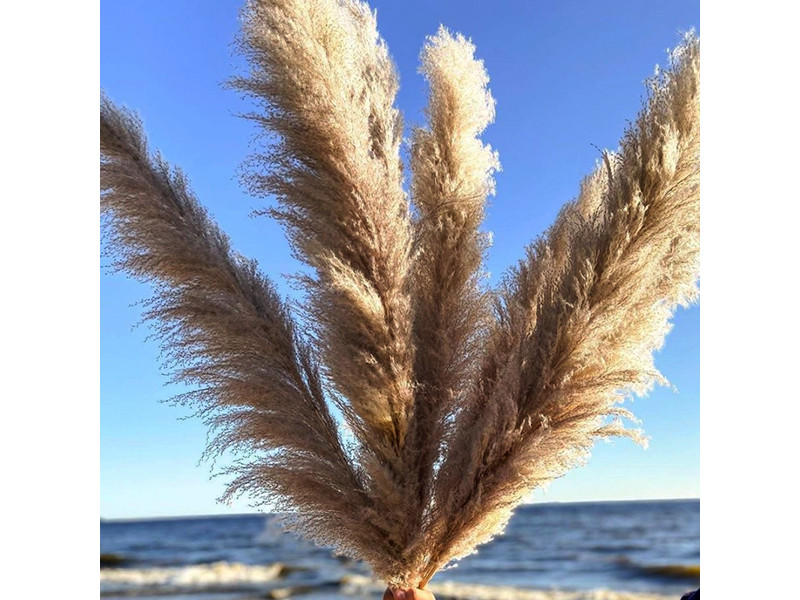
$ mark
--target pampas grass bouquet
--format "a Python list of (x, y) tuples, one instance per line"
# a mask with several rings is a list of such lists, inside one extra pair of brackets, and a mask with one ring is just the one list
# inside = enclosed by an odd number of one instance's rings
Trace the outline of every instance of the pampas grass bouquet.
[(428, 89), (425, 123), (408, 131), (408, 165), (403, 165), (404, 124), (396, 103), (398, 76), (371, 9), (358, 0), (250, 0), (244, 7), (238, 47), (249, 68), (230, 82), (258, 107), (247, 117), (262, 134), (242, 176), (248, 192), (277, 199), (263, 214), (282, 223), (294, 254), (309, 268), (299, 279), (305, 291), (301, 307), (291, 306), (253, 261), (238, 253), (192, 192), (186, 176), (148, 146), (139, 116), (102, 96), (100, 108), (101, 200), (106, 247), (115, 268), (151, 285), (152, 295), (145, 309), (174, 379), (190, 387), (178, 400), (193, 406), (212, 431), (208, 453), (235, 451), (240, 459), (226, 469), (228, 499), (237, 495), (278, 508), (286, 528), (363, 562), (393, 590), (423, 589), (438, 571), (502, 532), (515, 508), (535, 490), (584, 462), (596, 440), (617, 435), (645, 442), (623, 400), (664, 381), (652, 362), (676, 308), (696, 300), (699, 268), (699, 39), (688, 34), (670, 56), (670, 65), (648, 81), (643, 108), (623, 133), (617, 151), (605, 152), (544, 235), (532, 241), (496, 289), (487, 287), (484, 264), (490, 241), (481, 227), (499, 166), (498, 153), (480, 138), (496, 114), (487, 73), (470, 40), (443, 27), (424, 42), (419, 65)]

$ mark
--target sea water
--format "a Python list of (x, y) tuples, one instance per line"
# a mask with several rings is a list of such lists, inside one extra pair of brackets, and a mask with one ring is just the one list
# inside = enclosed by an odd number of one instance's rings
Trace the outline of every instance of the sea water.
[[(438, 600), (450, 598), (582, 598), (591, 596), (567, 593), (602, 589), (631, 594), (608, 594), (606, 598), (651, 598), (655, 594), (678, 600), (682, 593), (699, 587), (699, 500), (545, 504), (520, 506), (503, 535), (490, 542), (452, 568), (439, 572), (431, 583)], [(271, 514), (243, 515), (101, 522), (101, 555), (100, 588), (101, 596), (174, 600), (245, 600), (300, 597), (324, 600), (380, 597), (380, 583), (370, 581), (368, 567), (282, 532)], [(549, 590), (547, 594), (535, 595), (529, 590)]]

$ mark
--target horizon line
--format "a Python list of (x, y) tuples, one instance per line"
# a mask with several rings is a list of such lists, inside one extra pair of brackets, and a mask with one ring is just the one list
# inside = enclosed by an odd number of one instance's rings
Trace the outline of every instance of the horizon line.
[[(262, 516), (272, 516), (286, 513), (254, 511), (256, 512), (230, 513), (213, 513), (131, 517), (106, 517), (100, 516), (100, 523), (147, 521), (182, 520), (213, 518), (247, 517)], [(584, 504), (601, 504), (624, 503), (649, 503), (683, 501), (695, 500), (700, 502), (700, 497), (670, 497), (666, 498), (623, 499), (603, 500), (581, 500), (534, 502), (521, 503), (517, 508), (532, 506), (557, 505), (573, 504), (577, 505)]]

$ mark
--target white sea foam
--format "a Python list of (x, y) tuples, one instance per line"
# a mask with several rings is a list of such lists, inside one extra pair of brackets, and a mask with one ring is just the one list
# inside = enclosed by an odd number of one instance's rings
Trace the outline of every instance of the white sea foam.
[[(498, 586), (490, 586), (449, 582), (431, 583), (428, 587), (438, 600), (675, 600), (675, 596), (634, 592), (624, 592), (599, 589), (583, 591), (538, 590)], [(342, 582), (342, 592), (353, 595), (366, 593), (379, 594), (385, 588), (380, 583), (366, 577), (353, 575), (345, 578)]]
[(280, 563), (268, 565), (247, 565), (239, 563), (217, 562), (169, 568), (142, 568), (138, 569), (118, 568), (108, 568), (100, 570), (101, 593), (146, 588), (152, 591), (159, 590), (164, 591), (223, 588), (255, 585), (273, 581), (281, 576), (285, 571), (285, 566)]
[[(250, 565), (228, 562), (216, 562), (204, 564), (164, 568), (105, 568), (100, 570), (101, 594), (143, 592), (163, 594), (250, 588), (276, 581), (286, 573), (286, 568), (281, 562), (268, 565)], [(586, 591), (569, 591), (534, 589), (459, 583), (445, 581), (430, 584), (429, 588), (436, 596), (437, 600), (674, 600), (674, 596), (634, 592), (624, 592), (598, 589)], [(340, 582), (339, 592), (345, 597), (350, 596), (379, 598), (386, 585), (368, 577), (357, 575), (347, 575)], [(268, 597), (282, 598), (313, 593), (313, 585), (272, 590)]]

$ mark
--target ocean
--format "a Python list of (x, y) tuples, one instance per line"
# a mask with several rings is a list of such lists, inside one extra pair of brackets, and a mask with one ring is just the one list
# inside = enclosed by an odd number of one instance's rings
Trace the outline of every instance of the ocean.
[[(678, 600), (683, 593), (699, 588), (699, 500), (536, 504), (519, 507), (504, 533), (452, 568), (437, 573), (430, 585), (438, 600), (459, 599), (581, 600), (590, 598), (643, 600), (666, 598)], [(320, 600), (379, 599), (383, 587), (370, 579), (368, 567), (282, 532), (268, 513), (250, 515), (101, 521), (100, 549), (101, 553), (100, 596), (155, 600), (250, 600), (270, 598), (315, 598)]]

